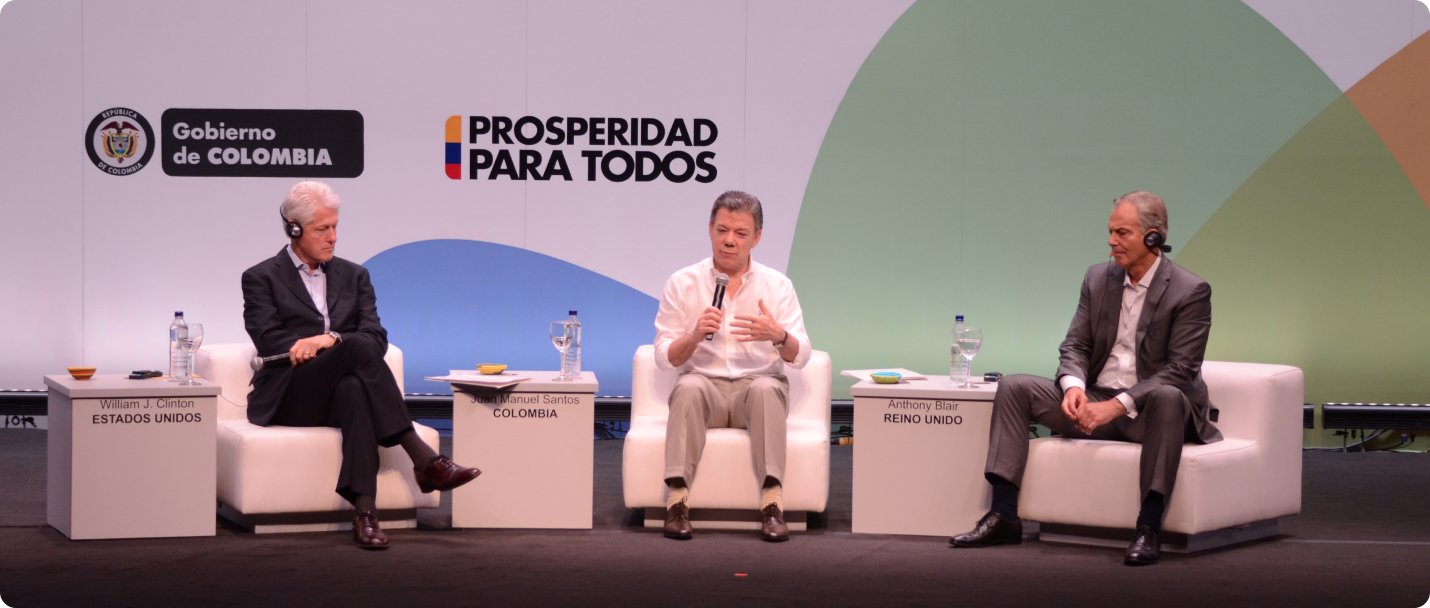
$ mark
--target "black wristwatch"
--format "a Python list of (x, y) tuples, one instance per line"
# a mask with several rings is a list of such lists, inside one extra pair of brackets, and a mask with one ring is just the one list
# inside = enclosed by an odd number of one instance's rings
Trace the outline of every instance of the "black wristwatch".
[(343, 340), (342, 335), (335, 331), (330, 331), (326, 333), (335, 340), (334, 346), (340, 344)]

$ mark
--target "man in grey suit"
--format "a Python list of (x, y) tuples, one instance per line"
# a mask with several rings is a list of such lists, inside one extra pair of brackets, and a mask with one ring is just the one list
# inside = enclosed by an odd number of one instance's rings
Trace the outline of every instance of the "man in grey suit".
[(985, 475), (992, 487), (992, 507), (970, 531), (949, 540), (957, 548), (1021, 543), (1023, 527), (1017, 513), (1018, 491), (1027, 458), (1029, 423), (1035, 421), (1066, 437), (1128, 441), (1142, 444), (1140, 467), (1140, 512), (1124, 564), (1149, 566), (1159, 559), (1158, 533), (1174, 485), (1184, 440), (1210, 443), (1222, 439), (1200, 370), (1211, 325), (1211, 288), (1205, 281), (1166, 258), (1167, 211), (1162, 197), (1139, 190), (1116, 198), (1108, 224), (1111, 261), (1088, 268), (1076, 312), (1060, 348), (1060, 362), (1055, 379), (1024, 375), (1010, 376), (1000, 383), (996, 394)]
[(417, 436), (393, 374), (383, 359), (388, 347), (387, 334), (378, 317), (375, 292), (364, 267), (335, 256), (340, 200), (337, 194), (323, 182), (304, 181), (292, 186), (279, 211), (289, 243), (273, 256), (244, 271), (241, 279), (246, 329), (261, 356), (287, 353), (287, 358), (258, 370), (253, 378), (246, 415), (253, 424), (304, 427), (327, 426), (341, 428), (343, 457), (335, 491), (354, 506), (353, 539), (363, 549), (386, 549), (389, 543), (376, 518), (376, 496), (379, 461), (378, 447), (402, 446), (414, 464), (414, 476), (422, 492), (450, 490), (473, 480), (481, 471), (460, 466), (436, 452)]

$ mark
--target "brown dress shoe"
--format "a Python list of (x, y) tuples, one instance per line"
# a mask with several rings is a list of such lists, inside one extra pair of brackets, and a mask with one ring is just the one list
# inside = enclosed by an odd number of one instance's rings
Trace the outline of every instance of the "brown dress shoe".
[(355, 515), (353, 523), (353, 532), (354, 540), (360, 548), (371, 550), (384, 550), (388, 548), (389, 542), (380, 527), (375, 513), (371, 511), (362, 511)]
[(448, 491), (466, 484), (481, 474), (480, 469), (463, 467), (455, 463), (447, 456), (439, 455), (428, 463), (425, 467), (418, 468), (414, 467), (415, 477), (420, 490), (424, 493), (429, 493), (435, 490), (440, 491)]
[(668, 538), (680, 540), (688, 540), (692, 538), (692, 529), (689, 517), (689, 508), (685, 501), (680, 501), (667, 509), (666, 521), (662, 533)]
[(778, 505), (772, 503), (764, 507), (761, 511), (761, 526), (760, 535), (763, 540), (774, 542), (780, 542), (789, 540), (790, 536), (782, 511)]
[(1021, 519), (1015, 518), (1009, 519), (994, 511), (990, 511), (979, 520), (974, 529), (968, 532), (954, 536), (948, 541), (955, 547), (975, 548), (1007, 544), (1022, 544), (1022, 524)]

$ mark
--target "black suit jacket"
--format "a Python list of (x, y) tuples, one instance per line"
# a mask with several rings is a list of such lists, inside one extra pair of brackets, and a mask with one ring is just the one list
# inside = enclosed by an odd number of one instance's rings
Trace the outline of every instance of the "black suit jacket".
[[(1175, 264), (1164, 255), (1149, 285), (1135, 336), (1137, 383), (1126, 390), (1140, 411), (1147, 394), (1160, 384), (1178, 388), (1190, 400), (1196, 436), (1203, 442), (1217, 441), (1222, 437), (1211, 421), (1213, 408), (1200, 373), (1211, 326), (1211, 287), (1206, 281)], [(1120, 318), (1125, 271), (1112, 262), (1093, 265), (1086, 273), (1076, 314), (1060, 347), (1060, 363), (1056, 378), (1072, 375), (1092, 387), (1105, 366), (1115, 342)]]
[[(315, 306), (286, 248), (276, 255), (246, 270), (242, 276), (245, 327), (260, 356), (286, 353), (297, 340), (323, 333), (323, 318)], [(327, 277), (327, 298), (330, 329), (342, 335), (343, 341), (364, 341), (377, 353), (386, 353), (387, 335), (378, 318), (375, 294), (367, 270), (361, 266), (340, 258), (335, 257), (323, 266)], [(267, 425), (276, 412), (291, 379), (293, 366), (276, 363), (258, 370), (253, 379), (247, 410), (249, 421), (259, 425)]]

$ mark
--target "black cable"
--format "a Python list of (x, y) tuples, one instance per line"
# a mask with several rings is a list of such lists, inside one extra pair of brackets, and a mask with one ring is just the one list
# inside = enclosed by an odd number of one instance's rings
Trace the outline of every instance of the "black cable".
[[(1390, 431), (1390, 429), (1382, 429), (1374, 430), (1373, 434), (1367, 438), (1364, 429), (1351, 429), (1341, 434), (1343, 440), (1343, 444), (1342, 448), (1303, 447), (1303, 451), (1327, 451), (1349, 453), (1350, 449), (1357, 448), (1361, 448), (1362, 453), (1366, 451), (1364, 447), (1367, 443), (1373, 441), (1385, 433)], [(1361, 432), (1360, 433), (1361, 440), (1351, 446), (1347, 444), (1349, 436), (1357, 431)]]

